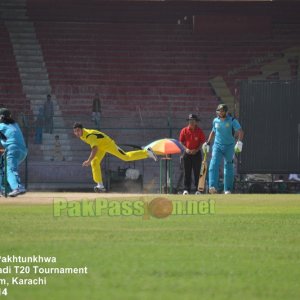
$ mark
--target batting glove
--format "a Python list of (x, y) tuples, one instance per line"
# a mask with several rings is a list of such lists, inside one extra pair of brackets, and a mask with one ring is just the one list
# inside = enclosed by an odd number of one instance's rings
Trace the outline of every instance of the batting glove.
[(237, 142), (234, 148), (235, 152), (235, 153), (239, 153), (242, 152), (243, 143), (241, 141), (237, 141)]
[(202, 149), (203, 153), (209, 153), (210, 146), (209, 145), (206, 141), (202, 146)]

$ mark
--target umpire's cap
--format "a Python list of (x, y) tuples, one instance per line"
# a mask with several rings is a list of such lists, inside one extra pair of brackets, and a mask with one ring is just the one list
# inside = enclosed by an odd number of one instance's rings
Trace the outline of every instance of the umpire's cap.
[(191, 120), (200, 121), (200, 120), (197, 115), (193, 114), (189, 114), (188, 118), (186, 119), (187, 121)]
[(8, 118), (11, 117), (11, 112), (6, 108), (0, 108), (0, 117), (3, 116), (4, 118)]
[(225, 104), (219, 104), (216, 110), (217, 111), (219, 111), (224, 110), (222, 111), (228, 112), (228, 106)]

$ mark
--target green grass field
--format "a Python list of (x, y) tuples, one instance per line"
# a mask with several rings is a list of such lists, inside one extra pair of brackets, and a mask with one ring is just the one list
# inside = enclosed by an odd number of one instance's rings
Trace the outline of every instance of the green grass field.
[[(4, 204), (0, 205), (1, 218), (0, 235), (0, 256), (13, 255), (29, 256), (36, 255), (57, 257), (57, 264), (40, 264), (49, 267), (88, 267), (88, 275), (47, 275), (47, 286), (7, 286), (8, 296), (0, 296), (0, 299), (44, 300), (89, 299), (161, 299), (165, 300), (188, 299), (273, 299), (300, 299), (300, 195), (202, 195), (201, 200), (215, 199), (215, 214), (205, 215), (173, 215), (165, 219), (157, 219), (152, 217), (148, 220), (135, 216), (67, 217), (53, 218), (53, 205), (24, 205)], [(180, 200), (183, 196), (170, 196), (169, 199)], [(0, 278), (10, 278), (11, 275), (0, 274)], [(188, 196), (183, 199), (195, 199), (195, 196)], [(23, 277), (37, 277), (31, 274)]]

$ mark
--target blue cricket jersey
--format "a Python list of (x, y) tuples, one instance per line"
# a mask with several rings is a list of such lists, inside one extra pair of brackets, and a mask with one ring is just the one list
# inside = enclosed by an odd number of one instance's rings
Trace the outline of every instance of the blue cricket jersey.
[(226, 116), (226, 117), (223, 121), (218, 117), (213, 120), (213, 125), (212, 130), (215, 134), (215, 143), (217, 143), (223, 145), (230, 145), (234, 143), (235, 141), (233, 134), (233, 130), (235, 132), (242, 128), (241, 127), (241, 126), (237, 120), (237, 119), (233, 118), (230, 116)]
[(1, 142), (2, 146), (6, 149), (10, 146), (14, 146), (21, 150), (26, 151), (26, 146), (23, 135), (19, 126), (17, 123), (11, 124), (0, 123), (0, 132), (6, 137), (6, 141), (3, 136), (2, 138), (1, 136)]

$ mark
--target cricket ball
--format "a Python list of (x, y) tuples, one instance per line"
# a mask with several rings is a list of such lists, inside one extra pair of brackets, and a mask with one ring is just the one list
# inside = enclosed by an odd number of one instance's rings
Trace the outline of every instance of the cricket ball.
[(173, 206), (172, 201), (166, 198), (160, 197), (159, 197), (152, 199), (148, 206), (149, 214), (150, 212), (151, 216), (158, 218), (165, 218), (172, 214)]

